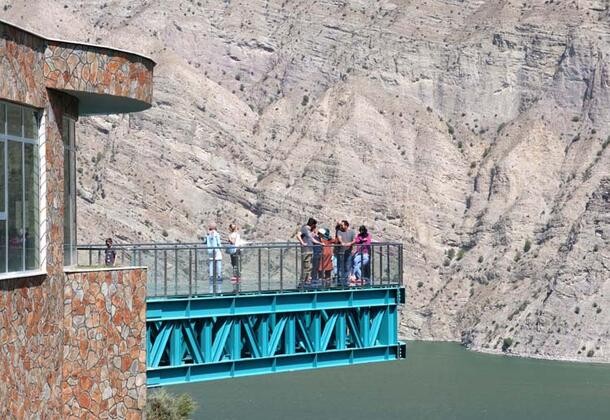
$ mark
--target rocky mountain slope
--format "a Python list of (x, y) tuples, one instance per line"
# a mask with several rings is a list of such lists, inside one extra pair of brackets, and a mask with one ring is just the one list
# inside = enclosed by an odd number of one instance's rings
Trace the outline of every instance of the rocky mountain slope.
[(610, 17), (609, 1), (548, 1), (542, 2), (433, 0), (421, 1), (268, 0), (234, 1), (91, 0), (83, 1), (17, 0), (0, 7), (0, 17), (52, 36), (95, 42), (142, 52), (157, 60), (154, 108), (146, 112), (124, 117), (83, 119), (79, 126), (79, 241), (99, 241), (110, 234), (124, 241), (192, 240), (212, 218), (223, 225), (235, 219), (252, 239), (287, 239), (308, 215), (329, 223), (342, 217), (370, 226), (376, 238), (404, 241), (409, 303), (401, 326), (407, 338), (460, 340), (473, 349), (542, 357), (610, 361)]

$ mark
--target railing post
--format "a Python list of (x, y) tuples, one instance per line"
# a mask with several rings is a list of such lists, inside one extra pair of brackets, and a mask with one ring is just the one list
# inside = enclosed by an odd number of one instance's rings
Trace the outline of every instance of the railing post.
[(192, 249), (189, 248), (189, 270), (188, 268), (189, 276), (189, 297), (192, 296)]
[(271, 272), (270, 253), (270, 249), (271, 248), (267, 247), (267, 290), (271, 290)]
[(283, 249), (280, 249), (280, 292), (283, 292)]
[(383, 265), (383, 247), (381, 244), (379, 247), (379, 271), (380, 279), (379, 284), (382, 285), (383, 283), (383, 272), (384, 274)]
[(391, 283), (390, 270), (390, 250), (389, 245), (390, 244), (386, 245), (386, 249), (387, 257), (386, 255), (387, 265), (387, 276), (388, 276), (387, 280), (387, 284), (389, 284)]
[(168, 268), (167, 265), (167, 249), (164, 249), (164, 296), (167, 296), (168, 292), (167, 275)]
[[(262, 249), (258, 248), (258, 288), (259, 294), (261, 291), (262, 286), (261, 269), (261, 250)], [(240, 274), (241, 276), (241, 272), (240, 270)]]
[(212, 265), (212, 272), (213, 276), (212, 279), (212, 291), (215, 296), (217, 292), (216, 286), (217, 287), (216, 283), (217, 275), (217, 267), (214, 252), (214, 250), (212, 250), (212, 259), (210, 260)]
[(155, 245), (154, 248), (154, 283), (155, 297), (158, 293), (158, 254), (157, 245)]
[[(295, 266), (294, 268), (296, 280), (295, 283), (295, 287), (298, 287), (299, 281), (300, 281), (299, 276), (298, 263), (299, 257), (298, 252), (295, 248)], [(301, 257), (302, 259), (302, 256)]]
[(178, 246), (176, 245), (174, 249), (174, 275), (175, 291), (176, 296), (178, 293)]
[(371, 252), (369, 264), (370, 276), (371, 281), (371, 285), (375, 285), (375, 272), (374, 268), (375, 258), (374, 259), (375, 254), (375, 250), (376, 246), (373, 244), (371, 244)]
[(399, 284), (402, 285), (403, 283), (403, 274), (404, 276), (403, 269), (403, 260), (404, 256), (403, 253), (403, 245), (399, 243), (399, 263), (398, 270), (399, 280)]
[(194, 268), (195, 290), (196, 295), (197, 294), (198, 288), (198, 257), (197, 253), (198, 249), (196, 245), (194, 249), (195, 253)]

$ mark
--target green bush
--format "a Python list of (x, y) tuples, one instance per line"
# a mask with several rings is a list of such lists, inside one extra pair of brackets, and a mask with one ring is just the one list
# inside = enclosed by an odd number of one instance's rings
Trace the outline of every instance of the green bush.
[(523, 252), (526, 253), (531, 249), (531, 242), (528, 238), (525, 242), (523, 249)]
[(588, 351), (586, 355), (588, 357), (593, 357), (594, 355), (594, 349), (593, 351), (592, 349)]
[(447, 256), (449, 260), (452, 260), (454, 258), (455, 254), (455, 250), (452, 248), (447, 251)]
[(464, 257), (465, 253), (465, 250), (462, 248), (460, 248), (455, 259), (459, 261), (460, 260)]
[(146, 404), (146, 418), (149, 420), (182, 420), (189, 419), (191, 415), (198, 406), (188, 394), (183, 394), (177, 397), (169, 393), (163, 389), (149, 391)]
[(513, 339), (511, 338), (504, 338), (502, 346), (502, 351), (505, 352), (511, 347), (513, 343)]
[(421, 281), (418, 281), (417, 286), (419, 288), (420, 288), (425, 284)]

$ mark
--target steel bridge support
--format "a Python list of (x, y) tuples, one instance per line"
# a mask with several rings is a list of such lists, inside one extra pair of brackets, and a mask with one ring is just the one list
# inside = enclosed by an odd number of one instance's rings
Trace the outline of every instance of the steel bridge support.
[(205, 297), (147, 299), (147, 366), (148, 386), (156, 386), (277, 372), (400, 359), (405, 357), (405, 345), (397, 340), (398, 306), (404, 302), (404, 288), (396, 286), (370, 288)]

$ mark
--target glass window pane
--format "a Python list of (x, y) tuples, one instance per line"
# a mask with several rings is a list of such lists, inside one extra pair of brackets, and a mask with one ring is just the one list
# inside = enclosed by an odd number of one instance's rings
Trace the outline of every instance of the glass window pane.
[(19, 271), (23, 270), (24, 264), (23, 258), (24, 242), (23, 192), (22, 144), (21, 142), (8, 141), (7, 159), (8, 173), (8, 200), (7, 204), (8, 238), (8, 271)]
[(22, 108), (15, 105), (7, 104), (7, 121), (8, 119), (7, 134), (22, 137)]
[(7, 245), (6, 224), (6, 220), (0, 220), (0, 273), (6, 272), (6, 257)]
[(62, 126), (62, 136), (64, 143), (64, 265), (68, 266), (76, 264), (76, 201), (74, 143), (74, 128), (75, 124), (74, 120), (68, 118), (64, 118)]
[(71, 257), (71, 246), (70, 242), (71, 234), (71, 226), (70, 222), (71, 218), (71, 207), (70, 203), (71, 189), (71, 183), (69, 182), (71, 174), (70, 167), (70, 152), (68, 148), (64, 148), (64, 265), (68, 266), (72, 264)]
[(5, 118), (6, 108), (5, 104), (1, 103), (0, 104), (0, 135), (5, 134)]
[[(0, 141), (0, 213), (4, 213), (5, 211), (5, 152), (5, 142)], [(3, 215), (0, 215), (0, 219), (4, 219)]]
[(24, 166), (25, 188), (24, 192), (25, 200), (25, 261), (26, 269), (39, 269), (39, 189), (38, 148), (36, 145), (28, 144), (24, 144)]
[(24, 108), (24, 137), (31, 139), (38, 139), (38, 128), (36, 112), (30, 109)]
[(70, 131), (69, 127), (70, 125), (70, 121), (68, 118), (64, 117), (62, 121), (62, 131), (61, 129), (63, 143), (65, 147), (70, 147), (70, 140), (69, 134), (70, 136)]

